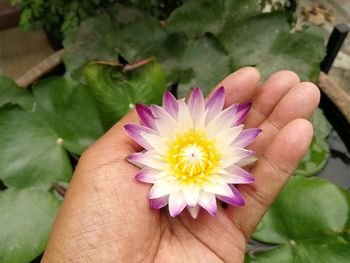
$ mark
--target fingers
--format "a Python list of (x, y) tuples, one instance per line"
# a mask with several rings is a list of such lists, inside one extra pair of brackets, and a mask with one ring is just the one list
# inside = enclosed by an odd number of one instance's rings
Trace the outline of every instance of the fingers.
[(243, 233), (248, 239), (258, 223), (268, 208), (272, 203), (285, 183), (295, 168), (306, 152), (312, 139), (312, 126), (308, 121), (301, 119), (296, 119), (285, 126), (276, 136), (264, 154), (258, 161), (251, 171), (257, 181), (250, 185), (242, 185), (238, 188), (246, 202), (244, 207), (229, 207), (226, 211), (227, 215), (232, 219), (234, 223)]
[(247, 119), (245, 122), (245, 126), (248, 128), (254, 127), (258, 127), (273, 110), (278, 103), (288, 92), (292, 87), (300, 82), (299, 78), (294, 72), (288, 71), (280, 71), (270, 76), (263, 86), (254, 97), (252, 101), (252, 107)]
[(259, 126), (262, 130), (262, 132), (257, 139), (250, 146), (250, 148), (257, 152), (258, 155), (263, 154), (267, 147), (280, 130), (288, 123), (293, 120), (299, 118), (303, 118), (308, 119), (314, 111), (319, 103), (320, 97), (320, 92), (316, 85), (307, 82), (297, 84), (287, 92), (272, 111), (271, 114), (264, 117), (262, 122)]
[(253, 67), (245, 67), (233, 73), (228, 76), (215, 87), (213, 91), (221, 87), (224, 87), (226, 96), (225, 103), (225, 107), (229, 106), (234, 103), (239, 103), (250, 102), (252, 98), (256, 93), (259, 87), (260, 75), (259, 71)]

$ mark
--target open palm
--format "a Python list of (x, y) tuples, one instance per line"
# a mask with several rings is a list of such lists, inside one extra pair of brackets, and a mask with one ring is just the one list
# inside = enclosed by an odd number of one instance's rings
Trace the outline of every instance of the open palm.
[(312, 137), (312, 126), (306, 119), (312, 114), (319, 102), (319, 90), (313, 83), (301, 83), (293, 72), (281, 71), (274, 74), (260, 87), (260, 74), (255, 68), (243, 68), (224, 79), (218, 86), (224, 86), (226, 93), (225, 107), (237, 102), (253, 102), (252, 108), (245, 122), (245, 127), (260, 127), (263, 131), (250, 147), (257, 152), (259, 159), (250, 172), (254, 175), (256, 182), (250, 185), (240, 185), (238, 188), (245, 200), (245, 207), (218, 207), (217, 217), (212, 217), (202, 210), (197, 219), (193, 219), (186, 211), (176, 218), (169, 217), (167, 210), (151, 210), (147, 195), (151, 186), (134, 181), (134, 175), (139, 170), (124, 159), (140, 148), (126, 134), (123, 128), (125, 124), (138, 122), (135, 112), (127, 115), (85, 152), (80, 160), (56, 221), (42, 262), (206, 262), (243, 262), (246, 243), (258, 223), (281, 189), (308, 148)]

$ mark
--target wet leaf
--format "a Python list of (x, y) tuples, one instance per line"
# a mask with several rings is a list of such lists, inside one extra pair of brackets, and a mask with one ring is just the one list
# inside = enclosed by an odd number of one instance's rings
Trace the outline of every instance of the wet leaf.
[(134, 62), (135, 57), (143, 47), (157, 39), (164, 38), (166, 33), (159, 23), (156, 19), (134, 8), (117, 5), (110, 11), (110, 14), (103, 14), (99, 16), (88, 19), (81, 24), (79, 28), (70, 32), (64, 42), (66, 51), (64, 60), (68, 73), (79, 74), (74, 71), (85, 65), (88, 61), (101, 60), (118, 61), (119, 54), (131, 63)]
[(331, 130), (331, 126), (324, 115), (321, 109), (318, 108), (313, 115), (310, 120), (313, 125), (314, 129), (314, 136), (311, 144), (306, 155), (300, 163), (294, 173), (298, 175), (308, 176), (312, 176), (317, 174), (326, 164), (329, 157), (329, 146), (326, 139), (329, 134)]
[(18, 105), (22, 107), (24, 109), (28, 111), (33, 111), (35, 107), (35, 101), (33, 97), (30, 92), (22, 88), (18, 87), (16, 83), (11, 79), (7, 78), (3, 76), (0, 76), (0, 107), (1, 107), (7, 104)]
[(124, 73), (120, 67), (115, 67), (94, 63), (89, 64), (84, 70), (84, 74), (88, 82), (88, 86), (96, 101), (105, 130), (109, 129), (114, 124), (128, 112), (134, 108), (137, 103), (149, 105), (152, 104), (160, 104), (162, 100), (162, 96), (166, 88), (166, 83), (164, 73), (160, 66), (155, 59), (150, 59), (147, 63), (132, 70), (125, 72)]
[(291, 178), (266, 214), (253, 235), (253, 239), (266, 243), (276, 245), (275, 247), (263, 252), (254, 253), (245, 260), (248, 262), (348, 262), (350, 255), (349, 230), (349, 222), (350, 196), (348, 192), (342, 190), (328, 181), (314, 177), (310, 178), (296, 176)]
[(37, 103), (37, 112), (62, 140), (62, 145), (71, 152), (79, 155), (100, 137), (103, 133), (102, 125), (94, 100), (87, 87), (71, 80), (58, 77), (56, 78), (50, 78), (39, 82), (34, 86), (33, 90)]
[(235, 24), (238, 20), (260, 13), (261, 7), (257, 0), (247, 0), (243, 1), (239, 0), (221, 0), (217, 1), (203, 0), (191, 0), (186, 2), (181, 6), (174, 10), (168, 19), (168, 28), (170, 32), (183, 32), (187, 38), (199, 38), (208, 32), (214, 34), (218, 33), (226, 23), (235, 26)]
[(31, 187), (48, 190), (54, 181), (69, 181), (72, 174), (72, 168), (67, 154), (63, 147), (62, 142), (57, 134), (34, 112), (26, 112), (16, 107), (14, 108), (0, 110), (0, 165), (1, 169), (0, 178), (8, 187), (14, 186), (20, 188)]
[(263, 80), (270, 75), (275, 72), (282, 69), (295, 71), (303, 80), (316, 80), (320, 70), (319, 65), (325, 54), (324, 35), (320, 28), (311, 27), (300, 32), (291, 32), (292, 29), (288, 21), (288, 12), (277, 12), (262, 14), (244, 19), (240, 21), (234, 26), (230, 24), (224, 26), (222, 30), (218, 35), (219, 40), (221, 41), (232, 58), (233, 68), (235, 70), (245, 66), (255, 66), (261, 71)]
[(10, 263), (30, 262), (44, 251), (48, 237), (60, 203), (53, 195), (47, 192), (31, 189), (23, 189), (21, 190), (13, 188), (0, 192), (0, 209), (1, 213), (0, 220), (0, 262), (12, 262)]
[(190, 88), (194, 86), (198, 86), (202, 88), (203, 93), (206, 95), (225, 77), (230, 73), (230, 60), (227, 54), (218, 41), (212, 36), (208, 35), (189, 43), (182, 59), (182, 72), (180, 76), (180, 82), (178, 86), (177, 94), (180, 98), (185, 96)]

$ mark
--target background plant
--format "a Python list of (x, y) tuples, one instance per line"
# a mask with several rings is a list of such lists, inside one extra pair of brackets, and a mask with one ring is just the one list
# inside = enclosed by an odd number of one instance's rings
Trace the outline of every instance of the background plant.
[[(35, 21), (52, 27), (55, 20), (65, 33), (64, 46), (66, 51), (64, 61), (66, 71), (64, 76), (50, 78), (39, 81), (29, 90), (20, 89), (12, 80), (0, 77), (0, 178), (5, 190), (0, 193), (0, 210), (5, 212), (0, 217), (0, 262), (29, 262), (44, 250), (50, 228), (58, 208), (64, 188), (68, 185), (78, 159), (84, 150), (138, 103), (149, 104), (160, 104), (163, 91), (169, 89), (179, 97), (183, 97), (191, 86), (200, 86), (207, 95), (212, 87), (232, 71), (244, 66), (256, 66), (262, 73), (263, 79), (277, 70), (288, 69), (297, 72), (303, 80), (316, 81), (320, 70), (319, 65), (324, 56), (324, 36), (320, 29), (313, 27), (303, 28), (300, 32), (293, 29), (294, 15), (280, 4), (266, 13), (262, 2), (250, 0), (188, 1), (176, 8), (180, 1), (171, 6), (167, 4), (173, 1), (118, 1), (88, 1), (81, 12), (74, 8), (74, 4), (82, 8), (82, 1), (22, 1), (22, 5), (30, 9), (38, 8), (34, 15), (24, 23), (28, 25)], [(297, 261), (310, 244), (304, 241), (306, 235), (333, 249), (326, 250), (327, 256), (337, 258), (338, 262), (345, 262), (349, 253), (347, 219), (341, 209), (348, 209), (349, 194), (326, 181), (299, 176), (313, 176), (325, 165), (329, 156), (329, 147), (326, 140), (331, 128), (320, 109), (311, 119), (315, 129), (315, 135), (308, 153), (295, 172), (300, 175), (291, 181), (268, 213), (254, 235), (254, 239), (277, 246), (270, 251), (250, 253), (246, 260), (260, 262), (285, 259)], [(322, 222), (331, 206), (338, 219)], [(73, 8), (76, 18), (63, 18), (67, 9)], [(296, 209), (290, 202), (300, 202), (303, 200), (300, 212), (294, 213)], [(309, 253), (311, 263), (320, 258), (314, 253)], [(49, 20), (45, 23), (45, 17), (55, 14), (60, 18)], [(281, 223), (281, 214), (291, 216)], [(54, 9), (62, 3), (67, 4), (61, 9)], [(320, 226), (316, 229), (306, 229), (311, 225)], [(295, 220), (309, 223), (296, 225)], [(109, 7), (94, 10), (105, 4)], [(298, 235), (295, 231), (304, 232), (303, 236)], [(318, 198), (324, 192), (328, 196)], [(309, 249), (317, 250), (315, 245)], [(45, 13), (49, 7), (53, 9)], [(340, 249), (345, 252), (336, 253)]]

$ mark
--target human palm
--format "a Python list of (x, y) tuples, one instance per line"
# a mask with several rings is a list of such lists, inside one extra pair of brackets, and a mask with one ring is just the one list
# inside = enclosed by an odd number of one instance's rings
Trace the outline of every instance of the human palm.
[(260, 127), (263, 131), (250, 147), (257, 152), (259, 159), (250, 171), (256, 180), (253, 184), (237, 186), (245, 201), (245, 207), (218, 207), (217, 217), (212, 217), (203, 210), (195, 220), (185, 211), (176, 218), (170, 217), (166, 210), (155, 210), (151, 208), (147, 197), (150, 186), (133, 180), (138, 168), (127, 162), (124, 158), (142, 149), (126, 135), (123, 125), (138, 122), (135, 112), (127, 115), (85, 152), (80, 160), (56, 221), (42, 262), (213, 262), (243, 262), (246, 243), (258, 223), (307, 150), (312, 138), (312, 125), (306, 120), (312, 113), (319, 103), (319, 91), (313, 83), (301, 83), (293, 72), (281, 71), (273, 75), (260, 87), (259, 83), (260, 75), (255, 68), (243, 68), (224, 79), (217, 87), (224, 86), (226, 93), (225, 107), (237, 102), (252, 102), (252, 108), (245, 122), (245, 127)]

